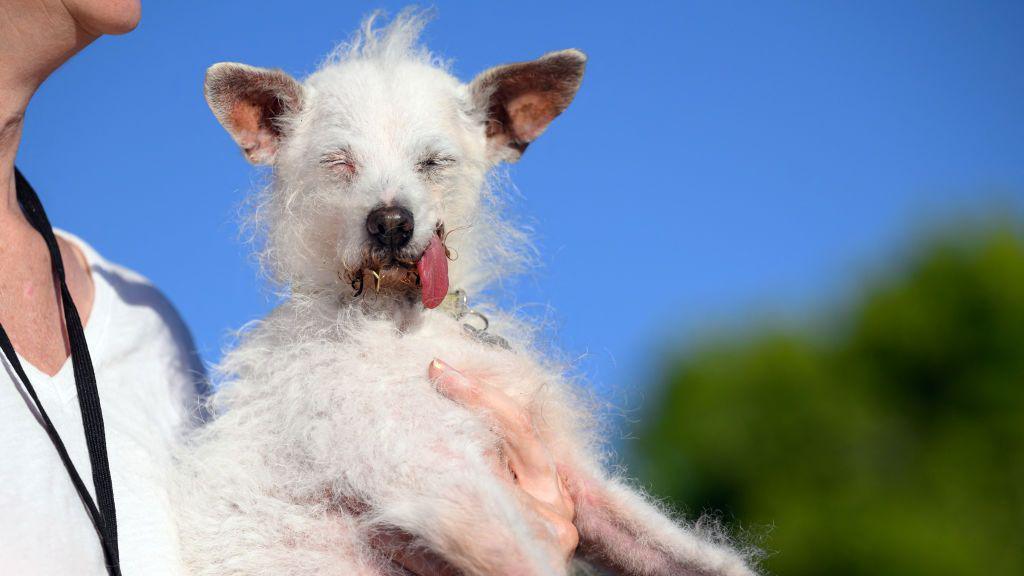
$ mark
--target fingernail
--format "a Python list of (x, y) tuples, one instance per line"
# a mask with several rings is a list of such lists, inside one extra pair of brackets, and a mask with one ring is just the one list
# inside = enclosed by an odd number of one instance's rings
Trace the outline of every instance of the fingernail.
[(429, 369), (430, 377), (434, 382), (440, 392), (447, 395), (450, 390), (457, 389), (463, 389), (466, 385), (466, 380), (462, 373), (447, 363), (442, 360), (436, 358), (432, 360)]

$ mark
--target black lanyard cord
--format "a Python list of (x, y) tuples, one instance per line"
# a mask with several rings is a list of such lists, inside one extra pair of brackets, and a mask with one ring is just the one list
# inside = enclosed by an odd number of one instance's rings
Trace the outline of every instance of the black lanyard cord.
[(106, 446), (102, 411), (93, 367), (80, 317), (67, 287), (62, 259), (55, 236), (38, 197), (21, 172), (15, 168), (17, 198), (26, 217), (33, 227), (43, 236), (48, 248), (54, 273), (59, 283), (75, 381), (96, 496), (97, 506), (72, 461), (62, 440), (47, 414), (25, 372), (6, 332), (0, 324), (0, 347), (30, 397), (46, 431), (83, 503), (99, 537), (105, 559), (107, 571), (110, 576), (120, 576), (115, 504)]

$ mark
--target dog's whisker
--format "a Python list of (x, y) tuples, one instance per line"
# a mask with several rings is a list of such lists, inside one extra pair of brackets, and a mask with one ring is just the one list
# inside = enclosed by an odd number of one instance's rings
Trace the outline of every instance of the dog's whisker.
[(448, 238), (452, 233), (460, 231), (469, 230), (472, 228), (472, 225), (465, 225), (456, 227), (443, 233), (441, 237), (443, 243), (447, 243)]

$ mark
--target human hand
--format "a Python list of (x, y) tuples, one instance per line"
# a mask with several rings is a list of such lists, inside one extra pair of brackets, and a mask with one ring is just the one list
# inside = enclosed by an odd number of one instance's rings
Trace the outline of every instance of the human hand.
[[(571, 561), (579, 542), (579, 536), (574, 524), (575, 506), (553, 459), (537, 432), (530, 415), (502, 391), (476, 379), (469, 377), (441, 360), (434, 360), (428, 370), (429, 376), (437, 385), (438, 391), (450, 399), (490, 419), (501, 441), (499, 454), (494, 454), (492, 461), (496, 474), (517, 488), (517, 492), (543, 532), (541, 538), (553, 546), (566, 565)], [(408, 571), (418, 576), (451, 576), (458, 573), (435, 555), (409, 549), (401, 549), (400, 542), (391, 541), (394, 560)]]

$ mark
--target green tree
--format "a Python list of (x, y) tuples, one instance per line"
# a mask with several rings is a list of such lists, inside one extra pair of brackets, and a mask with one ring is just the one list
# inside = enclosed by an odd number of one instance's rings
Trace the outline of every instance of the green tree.
[(767, 572), (786, 576), (901, 575), (1024, 575), (1024, 236), (1017, 227), (1005, 226), (948, 233), (922, 246), (904, 268), (870, 284), (858, 300), (828, 320), (823, 330), (759, 329), (706, 342), (671, 361), (656, 409), (640, 420), (632, 450), (635, 468), (654, 491), (690, 513), (712, 509), (760, 536)]

